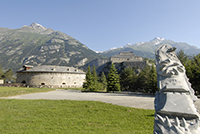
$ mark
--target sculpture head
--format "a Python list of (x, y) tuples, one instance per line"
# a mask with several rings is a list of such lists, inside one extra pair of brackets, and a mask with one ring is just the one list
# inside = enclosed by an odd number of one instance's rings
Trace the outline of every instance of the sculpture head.
[(160, 90), (160, 91), (167, 92), (188, 92), (190, 87), (188, 85), (188, 80), (185, 73), (185, 69), (184, 67), (177, 57), (175, 52), (176, 48), (169, 45), (161, 45), (161, 46), (157, 48), (155, 52), (156, 60), (157, 77), (158, 81), (158, 86)]
[(178, 75), (185, 74), (185, 69), (183, 65), (181, 63), (177, 57), (175, 52), (176, 48), (174, 47), (169, 46), (171, 45), (163, 45), (159, 47), (158, 46), (158, 50), (157, 48), (155, 53), (156, 55), (156, 59), (157, 71), (158, 75), (165, 77), (174, 77)]

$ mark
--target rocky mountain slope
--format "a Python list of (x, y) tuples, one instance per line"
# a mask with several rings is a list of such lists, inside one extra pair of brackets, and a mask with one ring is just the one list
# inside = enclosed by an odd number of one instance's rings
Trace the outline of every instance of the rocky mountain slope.
[(29, 26), (24, 26), (18, 29), (0, 28), (0, 65), (5, 69), (12, 69), (15, 71), (20, 69), (24, 64), (35, 65), (53, 65), (76, 66), (81, 66), (97, 58), (102, 57), (101, 54), (97, 54), (97, 53), (89, 49), (84, 45), (77, 40), (61, 32), (52, 30), (52, 29), (44, 27), (41, 24), (33, 23)]
[(190, 45), (186, 43), (176, 42), (169, 40), (163, 38), (157, 37), (152, 40), (148, 42), (141, 42), (133, 44), (128, 44), (122, 47), (114, 49), (109, 50), (101, 53), (97, 53), (89, 49), (79, 41), (59, 31), (55, 31), (49, 28), (44, 27), (41, 25), (36, 23), (32, 23), (32, 24), (28, 26), (26, 25), (18, 29), (0, 28), (0, 65), (5, 69), (13, 69), (14, 72), (20, 69), (24, 64), (35, 65), (59, 65), (68, 66), (81, 67), (81, 69), (87, 69), (88, 64), (90, 66), (94, 65), (98, 66), (105, 62), (110, 61), (104, 57), (110, 57), (114, 55), (118, 55), (121, 51), (132, 51), (136, 55), (147, 58), (154, 58), (154, 51), (158, 46), (164, 44), (168, 44), (177, 47), (177, 51), (181, 49), (188, 55), (195, 55), (200, 53), (200, 49), (196, 47)]
[(172, 46), (177, 48), (176, 52), (177, 51), (181, 50), (180, 49), (184, 50), (184, 51), (187, 55), (192, 56), (200, 53), (200, 49), (194, 46), (192, 46), (186, 43), (181, 42), (177, 42), (165, 39), (160, 37), (157, 37), (152, 40), (148, 42), (140, 42), (133, 44), (128, 44), (122, 47), (108, 50), (109, 51), (102, 52), (103, 55), (110, 57), (110, 56), (119, 54), (119, 52), (126, 51), (133, 51), (134, 54), (139, 56), (147, 58), (152, 58), (152, 60), (155, 56), (155, 52), (154, 52), (157, 47), (163, 44), (168, 44)]

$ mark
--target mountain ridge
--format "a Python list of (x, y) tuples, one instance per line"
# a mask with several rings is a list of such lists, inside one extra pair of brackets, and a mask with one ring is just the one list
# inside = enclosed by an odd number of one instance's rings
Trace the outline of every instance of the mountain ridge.
[(157, 47), (163, 44), (168, 44), (172, 46), (177, 48), (177, 52), (178, 51), (182, 49), (187, 55), (192, 56), (200, 53), (200, 49), (195, 46), (192, 46), (186, 43), (182, 42), (177, 42), (160, 37), (156, 37), (152, 39), (152, 40), (144, 42), (138, 42), (133, 44), (129, 43), (124, 46), (112, 49), (105, 51), (102, 52), (102, 54), (109, 57), (113, 55), (115, 55), (123, 51), (132, 51), (137, 55), (146, 58), (155, 58), (155, 56), (154, 52)]
[(15, 71), (19, 70), (24, 64), (37, 65), (60, 65), (87, 68), (86, 65), (99, 58), (107, 58), (112, 56), (117, 55), (121, 52), (126, 51), (132, 51), (136, 55), (140, 56), (144, 58), (149, 58), (153, 59), (155, 54), (154, 53), (155, 49), (160, 45), (164, 44), (168, 44), (174, 47), (177, 47), (177, 51), (181, 49), (188, 55), (198, 54), (200, 53), (200, 49), (196, 47), (183, 42), (177, 42), (173, 41), (160, 37), (156, 37), (149, 41), (143, 42), (138, 42), (133, 44), (129, 43), (121, 47), (101, 52), (96, 52), (90, 49), (79, 41), (68, 35), (59, 31), (55, 31), (51, 28), (47, 28), (37, 23), (31, 23), (33, 24), (21, 26), (21, 28), (15, 29), (4, 28), (0, 27), (0, 64), (3, 68), (8, 69), (12, 69)]
[(18, 29), (0, 28), (0, 59), (1, 57), (0, 63), (4, 69), (10, 68), (16, 71), (20, 69), (24, 64), (37, 65), (54, 65), (54, 64), (58, 65), (73, 66), (78, 67), (84, 65), (89, 62), (96, 58), (103, 57), (99, 54), (98, 54), (77, 40), (70, 36), (59, 31), (55, 31), (49, 28), (46, 28), (36, 23), (33, 23), (29, 26), (24, 26)]

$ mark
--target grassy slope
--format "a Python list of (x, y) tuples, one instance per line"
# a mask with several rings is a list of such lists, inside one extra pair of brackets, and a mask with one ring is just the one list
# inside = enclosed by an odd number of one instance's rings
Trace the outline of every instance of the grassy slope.
[(55, 89), (51, 88), (33, 88), (19, 87), (0, 87), (0, 97), (12, 96), (17, 95), (30, 93), (41, 92), (45, 92), (52, 91)]
[(53, 100), (0, 100), (0, 133), (10, 133), (8, 134), (16, 133), (20, 134), (25, 133), (33, 134), (42, 133), (59, 133), (75, 134), (79, 133), (84, 134), (90, 134), (95, 133), (102, 134), (106, 133), (107, 134), (148, 134), (153, 132), (153, 119), (154, 110), (145, 110), (119, 106), (100, 102), (84, 101)]
[[(114, 105), (101, 102), (89, 101), (79, 101), (57, 100), (8, 100), (0, 99), (0, 133), (18, 134), (27, 133), (31, 134), (44, 133), (52, 133), (56, 134), (65, 133), (74, 134), (81, 133), (95, 133), (102, 134), (106, 133), (115, 134), (124, 134), (128, 133), (135, 134), (148, 134), (153, 132), (153, 118), (154, 110), (150, 110), (138, 109)], [(36, 92), (42, 92), (54, 90), (49, 88), (29, 88), (7, 87), (0, 87), (0, 96), (8, 96)]]

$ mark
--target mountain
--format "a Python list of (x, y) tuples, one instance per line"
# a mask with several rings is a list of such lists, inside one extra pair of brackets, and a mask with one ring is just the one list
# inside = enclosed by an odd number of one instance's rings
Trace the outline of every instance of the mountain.
[(0, 65), (5, 69), (12, 69), (15, 71), (20, 69), (24, 64), (35, 65), (55, 65), (72, 66), (76, 66), (78, 67), (84, 65), (97, 58), (102, 57), (102, 55), (95, 52), (89, 49), (79, 41), (59, 31), (55, 31), (49, 28), (43, 27), (41, 24), (33, 23), (29, 26), (24, 26), (18, 29), (0, 28)]
[(87, 66), (95, 64), (95, 65), (100, 66), (110, 60), (104, 58), (109, 57), (114, 55), (118, 55), (121, 51), (133, 51), (134, 54), (143, 57), (150, 58), (154, 58), (154, 50), (160, 45), (164, 44), (168, 44), (172, 46), (177, 47), (177, 50), (183, 49), (187, 55), (200, 54), (200, 49), (196, 47), (190, 45), (186, 43), (179, 42), (175, 42), (170, 40), (167, 40), (163, 38), (157, 37), (152, 40), (148, 42), (140, 42), (133, 44), (128, 43), (128, 44), (120, 48), (111, 49), (107, 51), (100, 53), (96, 53), (95, 51), (91, 50), (80, 42), (72, 37), (66, 34), (59, 31), (54, 31), (53, 29), (47, 28), (41, 25), (33, 22), (30, 26), (26, 25), (18, 29), (0, 28), (0, 65), (5, 69), (13, 69), (14, 72), (18, 70), (25, 64), (37, 66), (35, 65), (50, 65), (71, 66), (78, 67), (83, 69), (87, 69)]
[(152, 60), (155, 56), (155, 52), (154, 52), (157, 47), (163, 44), (168, 44), (172, 46), (177, 48), (176, 52), (177, 50), (178, 52), (181, 48), (188, 56), (192, 56), (200, 53), (200, 49), (194, 46), (192, 46), (186, 43), (181, 42), (177, 42), (169, 40), (159, 37), (155, 37), (154, 39), (149, 41), (150, 42), (140, 42), (133, 44), (128, 43), (128, 44), (124, 46), (119, 48), (111, 49), (107, 51), (102, 52), (103, 55), (110, 57), (110, 56), (119, 54), (119, 52), (126, 51), (133, 51), (134, 54), (139, 56), (147, 58), (152, 58)]

